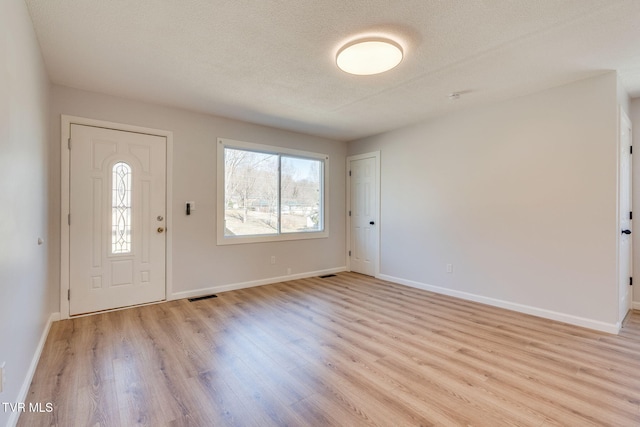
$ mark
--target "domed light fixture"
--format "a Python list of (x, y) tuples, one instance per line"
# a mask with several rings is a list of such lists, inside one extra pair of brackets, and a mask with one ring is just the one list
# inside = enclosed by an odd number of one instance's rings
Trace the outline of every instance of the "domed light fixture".
[(403, 60), (403, 51), (401, 46), (392, 40), (384, 38), (365, 38), (348, 43), (339, 50), (336, 57), (336, 64), (342, 70), (348, 73), (356, 75), (372, 75), (385, 72), (397, 66)]

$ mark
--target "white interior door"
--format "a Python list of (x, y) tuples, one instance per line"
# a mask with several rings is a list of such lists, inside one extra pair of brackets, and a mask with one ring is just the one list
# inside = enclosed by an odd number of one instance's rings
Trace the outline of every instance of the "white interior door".
[(378, 168), (379, 158), (375, 152), (374, 155), (357, 156), (349, 159), (349, 194), (349, 209), (350, 213), (349, 220), (349, 234), (350, 238), (349, 247), (349, 263), (351, 271), (373, 276), (377, 273), (377, 265), (379, 238), (379, 202), (378, 198), (379, 174)]
[(632, 175), (630, 147), (631, 147), (631, 124), (629, 119), (622, 109), (620, 112), (620, 139), (619, 144), (620, 148), (619, 183), (619, 222), (621, 229), (621, 233), (619, 241), (619, 319), (621, 322), (631, 308), (632, 298), (630, 282), (630, 277), (632, 277), (632, 251), (631, 196), (631, 183)]
[(70, 315), (74, 315), (163, 300), (166, 296), (165, 273), (166, 240), (165, 235), (166, 188), (166, 137), (72, 124), (70, 131), (71, 139), (70, 148), (70, 290), (69, 301)]

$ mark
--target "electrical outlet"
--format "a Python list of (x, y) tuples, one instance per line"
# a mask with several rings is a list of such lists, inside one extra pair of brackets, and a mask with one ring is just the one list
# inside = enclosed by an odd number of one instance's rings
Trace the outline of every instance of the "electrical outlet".
[(0, 393), (2, 392), (5, 386), (5, 362), (2, 362), (2, 364), (0, 364)]
[(453, 264), (447, 264), (446, 267), (446, 272), (449, 273), (453, 273)]
[(276, 263), (276, 258), (275, 256), (271, 256), (271, 265), (275, 265)]

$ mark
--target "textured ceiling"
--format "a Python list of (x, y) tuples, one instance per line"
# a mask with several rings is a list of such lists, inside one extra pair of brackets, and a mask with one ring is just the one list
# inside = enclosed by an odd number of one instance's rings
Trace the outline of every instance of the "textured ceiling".
[[(630, 95), (640, 97), (640, 1), (634, 0), (180, 0), (26, 0), (51, 80), (56, 84), (183, 108), (340, 140), (348, 140), (379, 133), (464, 108), (519, 96), (616, 69)], [(335, 53), (344, 43), (362, 35), (392, 36), (404, 47), (405, 59), (397, 68), (377, 76), (350, 76), (335, 67)], [(447, 95), (452, 92), (464, 93), (458, 101), (450, 102)]]

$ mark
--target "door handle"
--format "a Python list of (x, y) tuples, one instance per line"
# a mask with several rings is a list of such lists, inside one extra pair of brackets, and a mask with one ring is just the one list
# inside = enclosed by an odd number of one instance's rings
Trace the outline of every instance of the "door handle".
[(632, 233), (631, 230), (625, 229), (627, 230), (622, 230), (622, 234), (626, 234), (628, 235)]
[(371, 225), (375, 225), (375, 222), (374, 221), (370, 221), (369, 224)]
[(158, 233), (160, 233), (164, 232), (164, 228), (162, 227), (158, 227), (157, 230)]

